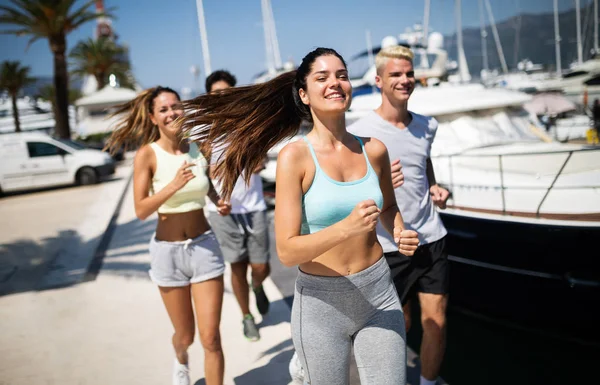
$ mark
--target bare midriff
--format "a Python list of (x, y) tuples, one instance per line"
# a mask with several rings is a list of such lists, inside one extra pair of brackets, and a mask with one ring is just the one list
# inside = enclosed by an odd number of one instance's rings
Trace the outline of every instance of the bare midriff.
[(384, 256), (382, 248), (378, 242), (375, 231), (363, 235), (354, 237), (333, 248), (311, 261), (299, 265), (300, 270), (305, 273), (318, 276), (346, 276), (357, 273), (371, 266)]
[(156, 230), (156, 239), (158, 240), (170, 242), (183, 241), (197, 237), (210, 229), (210, 225), (206, 219), (203, 209), (188, 212), (169, 214), (164, 214), (158, 213), (158, 222)]

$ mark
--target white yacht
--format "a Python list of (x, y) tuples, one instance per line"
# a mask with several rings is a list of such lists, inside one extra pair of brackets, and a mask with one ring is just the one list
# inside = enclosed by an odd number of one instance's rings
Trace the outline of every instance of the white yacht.
[(595, 57), (578, 66), (576, 66), (564, 73), (559, 77), (546, 79), (536, 82), (535, 86), (535, 90), (539, 92), (559, 90), (570, 100), (579, 105), (589, 105), (595, 99), (600, 97), (600, 57)]
[[(581, 337), (594, 331), (600, 317), (590, 317), (581, 305), (600, 297), (600, 259), (596, 258), (600, 236), (600, 147), (556, 142), (546, 135), (537, 118), (524, 110), (523, 105), (532, 97), (526, 94), (498, 88), (487, 89), (479, 84), (416, 88), (410, 100), (409, 110), (435, 117), (440, 124), (432, 149), (432, 158), (437, 182), (451, 191), (448, 208), (439, 212), (448, 230), (448, 248), (452, 274), (451, 291), (454, 305), (496, 318), (506, 319), (538, 329), (542, 324), (553, 332), (575, 334)], [(356, 96), (347, 115), (348, 124), (378, 107), (381, 101), (381, 94)], [(555, 312), (556, 302), (561, 304), (560, 315)], [(563, 328), (571, 324), (577, 328)]]

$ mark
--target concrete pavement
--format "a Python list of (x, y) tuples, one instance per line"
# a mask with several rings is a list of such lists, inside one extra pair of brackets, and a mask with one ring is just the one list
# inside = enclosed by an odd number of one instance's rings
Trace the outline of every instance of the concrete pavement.
[[(173, 355), (171, 344), (172, 327), (155, 285), (150, 281), (147, 273), (149, 268), (148, 242), (156, 226), (156, 214), (145, 221), (138, 220), (134, 214), (132, 186), (127, 183), (131, 168), (124, 166), (119, 184), (101, 191), (102, 200), (91, 200), (82, 222), (76, 226), (75, 235), (59, 243), (58, 252), (42, 275), (38, 274), (35, 285), (0, 298), (0, 385), (43, 384), (49, 385), (170, 384)], [(263, 319), (251, 303), (262, 337), (259, 342), (249, 342), (242, 336), (240, 312), (231, 289), (229, 267), (226, 272), (221, 332), (226, 364), (225, 385), (284, 385), (291, 382), (287, 367), (293, 352), (289, 323), (290, 315), (289, 298), (284, 299), (281, 291), (289, 295), (295, 276), (295, 270), (287, 268), (283, 273), (273, 248), (273, 279), (280, 283), (276, 286), (269, 277), (264, 283), (265, 291), (272, 302), (269, 314)], [(197, 337), (190, 350), (191, 377), (194, 385), (204, 385), (203, 352)], [(409, 349), (408, 375), (410, 384), (418, 383), (418, 357)], [(354, 366), (351, 371), (352, 384), (359, 384), (357, 373)], [(88, 280), (91, 265), (97, 264), (99, 270)]]
[[(79, 385), (130, 384), (170, 384), (173, 355), (171, 344), (172, 327), (155, 286), (148, 278), (149, 258), (147, 251), (148, 241), (155, 227), (156, 216), (143, 222), (135, 218), (130, 184), (125, 192), (123, 205), (117, 218), (113, 236), (105, 252), (104, 262), (96, 280), (59, 289), (26, 292), (0, 297), (0, 384), (75, 384)], [(260, 326), (262, 339), (257, 342), (246, 341), (241, 332), (241, 316), (230, 286), (228, 269), (225, 280), (226, 284), (221, 329), (226, 362), (226, 384), (246, 385), (259, 384), (286, 384), (291, 381), (287, 369), (292, 353), (289, 319), (289, 309), (271, 280), (265, 281), (265, 291), (273, 302), (269, 313), (263, 320), (255, 309), (256, 319)], [(195, 385), (203, 384), (203, 352), (197, 338), (190, 350), (191, 375)], [(78, 273), (81, 262), (70, 263)], [(65, 259), (64, 269), (68, 269), (70, 259)]]

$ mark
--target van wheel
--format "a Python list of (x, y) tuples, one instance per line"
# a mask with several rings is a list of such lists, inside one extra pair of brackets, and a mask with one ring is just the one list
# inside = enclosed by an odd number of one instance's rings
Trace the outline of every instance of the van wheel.
[(94, 169), (89, 167), (84, 167), (78, 171), (76, 181), (78, 185), (89, 185), (96, 184), (98, 181), (98, 177)]

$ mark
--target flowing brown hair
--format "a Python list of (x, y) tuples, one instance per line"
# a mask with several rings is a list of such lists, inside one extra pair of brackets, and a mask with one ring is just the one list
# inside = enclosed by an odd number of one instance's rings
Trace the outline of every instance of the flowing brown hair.
[(301, 101), (298, 93), (299, 89), (306, 89), (306, 79), (317, 57), (327, 55), (337, 56), (346, 65), (343, 58), (333, 49), (319, 47), (305, 56), (298, 70), (285, 73), (265, 83), (221, 90), (215, 93), (205, 94), (188, 101), (183, 102), (186, 113), (179, 119), (184, 136), (199, 144), (204, 154), (209, 154), (213, 148), (224, 148), (217, 161), (212, 176), (221, 181), (223, 198), (229, 199), (239, 175), (244, 175), (245, 183), (249, 183), (253, 171), (261, 165), (269, 149), (284, 139), (294, 136), (298, 131), (302, 120), (312, 121), (310, 108)]
[(158, 128), (152, 122), (150, 116), (153, 113), (154, 101), (156, 97), (165, 92), (172, 93), (180, 100), (179, 94), (170, 88), (158, 86), (142, 91), (132, 100), (117, 106), (115, 112), (111, 114), (111, 117), (120, 116), (121, 118), (117, 121), (115, 129), (108, 139), (104, 149), (109, 151), (112, 154), (122, 148), (126, 150), (130, 148), (136, 148), (143, 145), (151, 143), (159, 139), (160, 135)]

